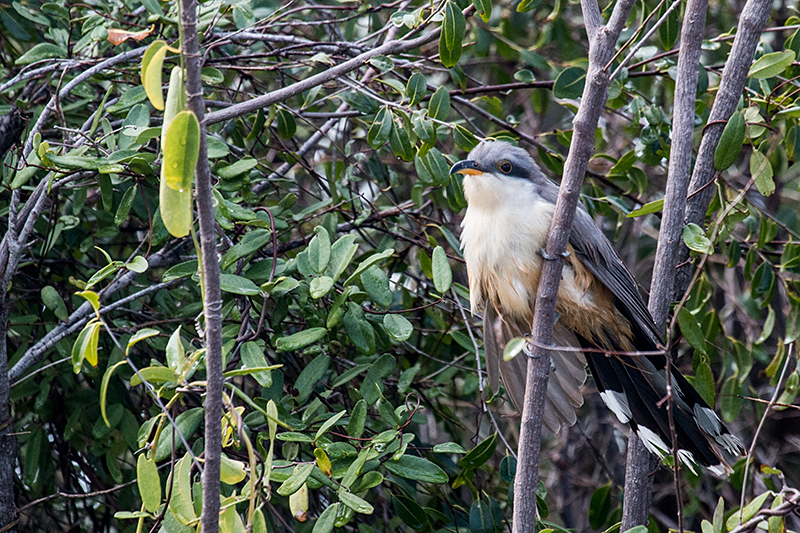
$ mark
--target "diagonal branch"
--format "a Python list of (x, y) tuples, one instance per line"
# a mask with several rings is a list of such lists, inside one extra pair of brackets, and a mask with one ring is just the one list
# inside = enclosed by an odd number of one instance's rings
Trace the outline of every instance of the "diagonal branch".
[[(596, 15), (599, 11), (596, 2), (582, 0), (589, 41), (589, 66), (581, 104), (573, 122), (574, 131), (546, 247), (546, 256), (554, 259), (544, 262), (538, 288), (532, 332), (532, 341), (540, 346), (550, 346), (556, 317), (556, 300), (564, 258), (585, 172), (594, 149), (594, 133), (606, 101), (611, 77), (605, 66), (614, 54), (616, 41), (630, 13), (635, 0), (622, 0), (617, 3), (607, 26), (595, 27)], [(518, 469), (515, 479), (514, 532), (531, 531), (536, 518), (536, 495), (542, 423), (549, 370), (549, 354), (547, 350), (534, 346), (527, 367), (527, 384), (522, 419), (518, 457)]]

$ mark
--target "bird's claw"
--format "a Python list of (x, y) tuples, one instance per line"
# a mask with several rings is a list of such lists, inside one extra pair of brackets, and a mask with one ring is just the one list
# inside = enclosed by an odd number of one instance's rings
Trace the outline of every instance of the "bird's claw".
[[(542, 249), (537, 250), (537, 254), (544, 259), (550, 261), (554, 261), (558, 257), (548, 254), (543, 247)], [(564, 251), (556, 255), (566, 260), (572, 253), (568, 251)]]

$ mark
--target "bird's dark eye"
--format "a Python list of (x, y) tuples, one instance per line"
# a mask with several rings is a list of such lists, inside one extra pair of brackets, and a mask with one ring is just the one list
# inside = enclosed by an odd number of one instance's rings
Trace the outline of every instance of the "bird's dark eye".
[(509, 174), (512, 170), (512, 165), (510, 162), (503, 160), (498, 163), (498, 169), (505, 174)]

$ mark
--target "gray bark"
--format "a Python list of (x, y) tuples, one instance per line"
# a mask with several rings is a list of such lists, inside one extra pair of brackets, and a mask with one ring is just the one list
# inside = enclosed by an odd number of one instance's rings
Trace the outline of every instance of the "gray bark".
[(515, 533), (533, 531), (537, 513), (536, 500), (543, 414), (549, 371), (549, 352), (542, 347), (551, 345), (552, 331), (556, 317), (556, 300), (564, 258), (585, 172), (594, 149), (594, 133), (606, 101), (611, 77), (607, 66), (615, 52), (615, 44), (633, 5), (633, 0), (622, 0), (618, 2), (606, 26), (601, 25), (602, 18), (597, 3), (590, 0), (582, 0), (582, 7), (589, 40), (589, 66), (581, 104), (574, 120), (574, 131), (545, 251), (547, 256), (555, 259), (544, 262), (538, 288), (532, 334), (533, 345), (527, 367), (527, 383), (518, 451), (518, 464), (514, 489), (513, 529)]

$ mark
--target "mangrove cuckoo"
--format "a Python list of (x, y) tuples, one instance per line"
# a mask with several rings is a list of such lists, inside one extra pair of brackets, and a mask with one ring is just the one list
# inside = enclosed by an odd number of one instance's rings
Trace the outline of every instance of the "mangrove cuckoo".
[[(575, 216), (557, 298), (558, 317), (553, 333), (553, 346), (572, 347), (572, 351), (554, 349), (551, 353), (551, 373), (547, 389), (547, 403), (543, 423), (553, 431), (576, 422), (575, 409), (584, 403), (580, 388), (585, 380), (587, 363), (604, 403), (622, 423), (629, 424), (651, 452), (663, 458), (670, 451), (671, 445), (667, 408), (662, 400), (666, 395), (666, 359), (664, 355), (625, 355), (658, 350), (660, 335), (639, 292), (636, 281), (582, 204)], [(483, 312), (486, 365), (491, 388), (497, 393), (500, 375), (517, 409), (522, 408), (526, 383), (526, 358), (520, 355), (504, 363), (503, 352), (508, 339), (529, 335), (546, 242), (559, 189), (543, 174), (527, 151), (504, 142), (487, 140), (474, 147), (466, 160), (456, 163), (449, 172), (463, 174), (463, 187), (468, 206), (462, 224), (461, 242), (468, 271), (472, 312)], [(720, 453), (720, 448), (735, 456), (743, 451), (740, 441), (728, 431), (716, 414), (678, 371), (672, 370), (674, 424), (681, 461), (693, 470), (694, 463), (706, 466), (719, 475), (731, 471)]]

